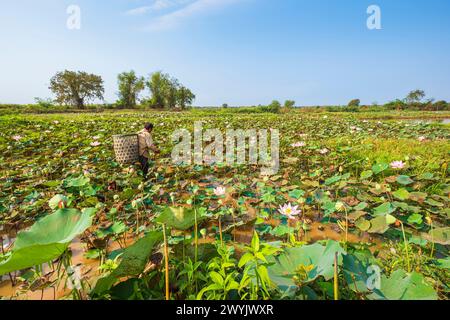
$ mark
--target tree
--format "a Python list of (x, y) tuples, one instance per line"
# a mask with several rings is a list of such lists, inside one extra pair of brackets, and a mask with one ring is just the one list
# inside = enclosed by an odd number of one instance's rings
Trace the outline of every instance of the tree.
[(168, 75), (164, 74), (160, 71), (159, 71), (152, 74), (146, 84), (149, 89), (151, 93), (151, 97), (150, 102), (152, 106), (152, 107), (159, 108), (163, 108), (164, 106), (164, 87), (166, 84), (168, 80)]
[(397, 100), (392, 101), (386, 104), (385, 107), (389, 109), (396, 110), (402, 110), (406, 108), (406, 103), (402, 100), (397, 99)]
[(173, 109), (177, 107), (177, 99), (178, 89), (180, 85), (177, 79), (171, 78), (168, 76), (163, 83), (162, 89), (164, 100), (164, 104), (163, 104), (165, 108)]
[(420, 103), (423, 98), (425, 97), (425, 92), (422, 90), (414, 90), (409, 93), (405, 100), (408, 104)]
[(192, 104), (196, 97), (189, 89), (183, 86), (180, 86), (177, 91), (177, 104), (182, 108), (180, 109), (185, 109), (186, 107), (187, 106)]
[(281, 107), (281, 103), (279, 101), (275, 100), (271, 102), (271, 104), (267, 106), (267, 111), (270, 112), (275, 113), (279, 113)]
[(222, 108), (228, 108), (229, 107), (227, 103), (224, 103), (222, 106)]
[(295, 101), (291, 100), (286, 100), (284, 104), (284, 107), (287, 108), (293, 108), (295, 105)]
[(354, 99), (352, 100), (348, 103), (348, 107), (359, 107), (361, 102), (360, 99)]
[(440, 101), (438, 101), (433, 104), (433, 110), (437, 111), (441, 111), (449, 109), (449, 105), (446, 101), (442, 100)]
[(137, 77), (134, 71), (124, 72), (118, 75), (118, 80), (119, 94), (118, 92), (119, 99), (118, 103), (122, 106), (128, 108), (135, 108), (136, 106), (139, 93), (145, 88), (145, 79), (142, 77)]
[(85, 107), (86, 102), (96, 99), (103, 100), (104, 89), (102, 77), (93, 74), (89, 74), (85, 72), (75, 72), (66, 70), (58, 73), (50, 80), (50, 85), (49, 89), (56, 95), (56, 102), (60, 104), (70, 105), (82, 109)]
[(161, 72), (156, 72), (151, 75), (149, 80), (146, 83), (151, 92), (150, 104), (154, 107), (159, 108), (173, 108), (177, 107), (177, 105), (183, 109), (194, 101), (195, 95), (187, 88), (180, 84), (178, 80), (174, 78), (171, 78), (168, 74), (164, 74)]

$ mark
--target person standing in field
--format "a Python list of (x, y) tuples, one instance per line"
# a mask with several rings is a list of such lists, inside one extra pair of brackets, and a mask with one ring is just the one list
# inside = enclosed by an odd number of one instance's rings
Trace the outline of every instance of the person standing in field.
[(138, 132), (139, 146), (139, 161), (141, 165), (144, 176), (146, 178), (149, 170), (150, 152), (152, 150), (155, 154), (160, 152), (154, 143), (152, 138), (153, 124), (149, 123), (145, 123), (144, 129)]

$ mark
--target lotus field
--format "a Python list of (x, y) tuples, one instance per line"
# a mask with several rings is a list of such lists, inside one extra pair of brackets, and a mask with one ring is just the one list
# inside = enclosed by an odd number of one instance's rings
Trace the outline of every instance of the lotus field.
[[(440, 120), (427, 120), (423, 115), (394, 112), (388, 117), (357, 113), (306, 112), (294, 111), (285, 114), (222, 112), (192, 111), (179, 112), (119, 112), (82, 114), (28, 115), (4, 115), (0, 120), (0, 299), (78, 299), (133, 300), (137, 299), (178, 300), (374, 300), (449, 299), (450, 263), (448, 249), (450, 242), (449, 171), (450, 127)], [(175, 130), (184, 128), (193, 133), (196, 121), (202, 121), (204, 129), (219, 128), (224, 134), (228, 128), (241, 129), (257, 128), (278, 129), (280, 136), (280, 168), (275, 175), (261, 175), (258, 165), (175, 165), (170, 157), (175, 144), (170, 137)], [(121, 165), (115, 159), (112, 135), (138, 132), (149, 121), (155, 125), (153, 138), (162, 153), (153, 157), (148, 177), (144, 180), (139, 165)], [(450, 114), (440, 113), (441, 118), (450, 118)]]

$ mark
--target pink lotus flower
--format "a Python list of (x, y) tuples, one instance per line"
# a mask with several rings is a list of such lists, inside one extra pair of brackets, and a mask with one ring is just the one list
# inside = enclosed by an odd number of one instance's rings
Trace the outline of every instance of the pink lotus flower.
[(12, 137), (13, 140), (18, 141), (22, 139), (22, 136), (18, 135), (16, 135)]
[(301, 212), (302, 211), (298, 209), (298, 206), (292, 206), (291, 203), (289, 203), (282, 206), (280, 206), (278, 210), (278, 212), (287, 217), (291, 220), (295, 220), (295, 216), (299, 215)]
[(421, 142), (427, 141), (426, 140), (427, 138), (425, 136), (421, 136), (417, 139)]
[(92, 147), (96, 147), (101, 145), (101, 143), (97, 141), (93, 142), (90, 144)]
[(291, 145), (291, 147), (295, 148), (304, 147), (306, 146), (306, 143), (302, 141), (303, 142), (297, 142)]
[(402, 161), (395, 161), (390, 164), (391, 168), (396, 169), (402, 169), (407, 165)]
[(219, 197), (222, 196), (224, 196), (226, 193), (226, 189), (224, 187), (220, 187), (220, 186), (214, 189), (214, 194)]

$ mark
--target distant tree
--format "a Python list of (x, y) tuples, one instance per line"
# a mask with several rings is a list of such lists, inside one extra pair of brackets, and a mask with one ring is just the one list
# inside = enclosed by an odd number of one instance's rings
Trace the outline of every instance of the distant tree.
[(194, 101), (195, 95), (187, 88), (179, 83), (178, 79), (172, 78), (167, 74), (163, 74), (162, 72), (157, 72), (152, 74), (146, 84), (150, 91), (151, 92), (150, 105), (156, 108), (167, 108), (172, 109), (178, 107), (184, 109)]
[(422, 99), (426, 96), (424, 91), (422, 90), (414, 90), (409, 93), (405, 99), (405, 102), (408, 104), (420, 103)]
[(224, 103), (222, 106), (222, 108), (228, 108), (229, 107), (227, 103)]
[(286, 100), (284, 104), (284, 107), (287, 108), (292, 108), (294, 107), (296, 102), (292, 100)]
[(272, 103), (268, 105), (266, 109), (268, 112), (277, 113), (279, 113), (281, 107), (281, 103), (279, 101), (275, 100), (271, 102)]
[(361, 102), (360, 99), (354, 99), (352, 100), (348, 103), (348, 107), (359, 107)]
[(165, 105), (165, 100), (164, 96), (168, 81), (170, 82), (168, 75), (164, 74), (160, 71), (151, 74), (150, 79), (145, 83), (149, 89), (151, 93), (151, 97), (150, 102), (151, 106), (157, 108), (163, 108)]
[(433, 106), (433, 110), (438, 111), (448, 110), (449, 108), (450, 107), (448, 102), (443, 100), (439, 101), (434, 102)]
[(163, 83), (162, 89), (164, 101), (164, 107), (166, 108), (173, 109), (177, 107), (178, 97), (178, 89), (180, 86), (178, 80), (173, 78), (167, 77)]
[(401, 100), (397, 99), (397, 100), (392, 101), (386, 104), (385, 107), (392, 110), (402, 110), (406, 109), (407, 105), (403, 100)]
[(103, 100), (104, 89), (103, 85), (103, 81), (101, 77), (93, 74), (89, 74), (85, 72), (75, 72), (66, 70), (58, 73), (50, 80), (50, 85), (49, 89), (56, 95), (56, 102), (60, 104), (70, 105), (78, 108), (83, 109), (88, 101), (95, 99)]
[(43, 108), (47, 109), (53, 106), (53, 100), (49, 98), (44, 99), (37, 97), (34, 99), (37, 105)]
[(136, 76), (134, 71), (129, 72), (124, 72), (118, 75), (118, 80), (119, 94), (118, 92), (119, 99), (118, 104), (124, 107), (129, 108), (135, 108), (137, 104), (137, 100), (140, 92), (145, 88), (145, 78)]
[(177, 96), (177, 103), (180, 108), (181, 106), (181, 109), (185, 109), (186, 107), (191, 105), (195, 99), (195, 95), (187, 88), (183, 86), (179, 86), (179, 87), (176, 94)]

